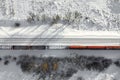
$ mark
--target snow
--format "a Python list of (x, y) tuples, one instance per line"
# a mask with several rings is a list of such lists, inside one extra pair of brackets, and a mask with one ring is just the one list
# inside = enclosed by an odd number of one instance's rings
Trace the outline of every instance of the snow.
[[(111, 38), (110, 39), (114, 38), (119, 39), (120, 37), (119, 33), (120, 21), (120, 12), (119, 7), (120, 1), (118, 0), (19, 0), (1, 0), (0, 3), (0, 36), (1, 40), (0, 41), (5, 41), (5, 43), (0, 42), (0, 44), (5, 44), (9, 44), (7, 43), (8, 40), (10, 44), (9, 38), (14, 38), (31, 38), (27, 40), (24, 40), (28, 42), (27, 45), (30, 45), (37, 44), (36, 40), (39, 40), (35, 38), (108, 38), (106, 39)], [(119, 41), (111, 41), (115, 43), (113, 45), (119, 45)], [(58, 21), (54, 22), (54, 18), (59, 15)], [(20, 27), (15, 27), (15, 23), (20, 23)], [(99, 42), (88, 44), (86, 45), (88, 45), (95, 44), (93, 45), (99, 44), (100, 40)], [(20, 42), (19, 40), (16, 44), (26, 44), (23, 42), (19, 43)], [(102, 45), (112, 45), (109, 43), (107, 44), (104, 43)], [(32, 18), (33, 21), (27, 21)], [(11, 43), (12, 46), (15, 43)], [(84, 45), (80, 43), (79, 43), (79, 45)], [(8, 38), (6, 42), (6, 38)], [(50, 41), (48, 44), (51, 43)], [(49, 40), (50, 39), (46, 40), (49, 41)]]
[[(79, 71), (70, 78), (69, 80), (77, 80), (78, 77), (82, 77), (86, 80), (115, 80), (113, 79), (119, 80), (120, 77), (119, 76), (120, 72), (119, 74), (120, 70), (120, 69), (114, 69), (114, 68), (112, 65), (113, 70), (112, 68), (113, 72), (111, 73), (105, 73), (107, 72), (100, 73), (93, 71)], [(35, 77), (34, 77), (30, 74), (26, 74), (22, 72), (19, 70), (21, 68), (16, 68), (16, 66), (11, 64), (7, 67), (4, 67), (7, 69), (2, 68), (1, 67), (2, 71), (0, 69), (0, 80), (37, 80), (37, 76)], [(14, 68), (12, 71), (11, 67)]]
[[(75, 56), (75, 54), (83, 55), (81, 54), (83, 54), (87, 56), (92, 55), (97, 56), (95, 57), (102, 56), (113, 59), (118, 58), (120, 58), (120, 51), (118, 50), (0, 50), (1, 54), (0, 52), (0, 56), (10, 55), (13, 56), (24, 55), (22, 54), (28, 55), (26, 54), (32, 55), (41, 56), (41, 55), (45, 56), (49, 56), (62, 57), (69, 56), (72, 55), (70, 56)], [(114, 56), (113, 54), (114, 52)], [(59, 54), (56, 54), (57, 53)]]
[(74, 73), (73, 77), (72, 77), (68, 80), (77, 80), (78, 77), (82, 77), (86, 80), (115, 80), (113, 79), (118, 80), (120, 79), (119, 75), (120, 73), (120, 69), (114, 65), (111, 65), (108, 69), (103, 72), (99, 73), (94, 71), (78, 71), (75, 75)]
[(16, 63), (12, 63), (10, 64), (8, 65), (10, 66), (6, 66), (2, 65), (4, 64), (0, 65), (1, 66), (0, 73), (0, 80), (34, 80), (36, 79), (31, 76), (33, 75), (25, 74), (23, 73), (19, 67), (14, 64)]
[[(109, 32), (109, 36), (111, 32), (114, 33), (113, 36), (119, 35), (119, 25), (120, 27), (119, 20), (120, 15), (119, 10), (119, 0), (89, 0), (66, 0), (33, 0), (19, 0), (7, 0), (0, 3), (2, 4), (0, 10), (1, 10), (0, 14), (1, 26), (0, 32), (2, 33), (0, 36), (5, 38), (8, 37), (17, 37), (15, 36), (24, 37), (28, 36), (34, 35), (32, 36), (40, 35), (42, 31), (44, 31), (48, 28), (47, 32), (45, 32), (43, 36), (45, 35), (54, 33), (57, 36), (61, 35), (60, 36), (64, 37), (64, 35), (68, 35), (68, 30), (72, 29), (72, 34), (75, 35), (77, 34), (75, 33), (79, 33), (80, 36), (81, 31), (88, 31), (89, 34), (85, 36), (95, 35), (93, 34), (99, 35), (99, 32), (97, 34), (95, 33), (89, 32), (90, 31), (102, 31), (102, 35), (108, 36), (105, 34)], [(38, 23), (34, 24), (34, 23), (32, 24), (27, 23), (26, 19), (29, 17), (29, 13), (32, 13), (41, 18), (43, 14), (51, 18), (58, 14), (62, 20), (64, 18), (65, 14), (69, 13), (73, 13), (76, 11), (81, 14), (82, 18), (75, 19), (75, 22), (69, 25), (66, 25), (62, 23), (59, 23), (59, 22), (52, 26), (47, 23), (43, 24), (43, 23), (39, 25)], [(21, 27), (14, 29), (14, 27), (13, 27), (15, 22), (19, 22), (21, 23)], [(74, 17), (74, 14), (72, 14), (71, 19)], [(88, 20), (85, 19), (85, 17), (88, 17)], [(59, 31), (58, 29), (60, 28), (61, 30)], [(58, 32), (57, 34), (53, 32)], [(30, 24), (31, 25), (33, 26), (31, 28)], [(81, 36), (83, 35), (82, 33)], [(45, 26), (46, 28), (44, 28)], [(3, 31), (4, 29), (4, 33)], [(71, 32), (70, 30), (69, 32)], [(117, 11), (119, 12), (116, 12)], [(4, 13), (6, 14), (3, 14)], [(46, 25), (47, 24), (49, 25)], [(50, 33), (47, 33), (48, 32)]]
[[(118, 50), (80, 50), (82, 51), (78, 50), (72, 50), (74, 51), (68, 50), (50, 50), (46, 51), (42, 50), (24, 50), (26, 51), (21, 50), (17, 50), (13, 51), (9, 50), (1, 50), (0, 53), (1, 51), (0, 55), (1, 57), (6, 55), (17, 56), (25, 54), (37, 56), (42, 56), (40, 55), (48, 57), (50, 56), (57, 57), (74, 56), (76, 54), (80, 55), (93, 56), (93, 55), (97, 57), (99, 56), (103, 56), (107, 58), (113, 59), (117, 59), (120, 58), (120, 53), (119, 53), (120, 51)], [(120, 75), (119, 77), (120, 72), (120, 68), (116, 66), (113, 64), (110, 66), (105, 70), (101, 72), (90, 70), (80, 70), (76, 73), (70, 78), (67, 80), (77, 80), (78, 77), (82, 77), (85, 80), (120, 80)], [(22, 72), (19, 66), (16, 66), (15, 62), (9, 62), (11, 63), (5, 66), (2, 61), (1, 63), (0, 61), (0, 80), (37, 80), (38, 76), (34, 76), (33, 78), (33, 74), (25, 73)], [(47, 80), (49, 79), (44, 79)]]

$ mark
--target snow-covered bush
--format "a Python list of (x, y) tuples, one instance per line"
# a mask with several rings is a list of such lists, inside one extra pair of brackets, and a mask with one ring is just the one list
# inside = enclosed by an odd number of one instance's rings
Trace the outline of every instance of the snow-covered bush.
[(120, 59), (119, 59), (113, 63), (115, 64), (115, 65), (119, 67), (120, 67)]
[(19, 27), (21, 24), (17, 22), (14, 24), (15, 27)]
[(78, 77), (77, 80), (84, 80), (82, 77)]
[(65, 13), (62, 17), (60, 14), (53, 15), (55, 16), (50, 16), (46, 14), (38, 14), (34, 15), (36, 14), (30, 12), (29, 15), (28, 19), (26, 20), (31, 23), (33, 22), (37, 22), (46, 23), (52, 25), (58, 23), (59, 23), (59, 21), (63, 23), (64, 25), (64, 23), (67, 24), (72, 24), (70, 25), (74, 24), (78, 24), (76, 25), (78, 26), (82, 17), (81, 13), (77, 11), (73, 11), (75, 12), (69, 12)]
[(5, 0), (0, 0), (0, 12), (3, 16), (6, 15), (6, 11)]
[(39, 21), (40, 17), (39, 19), (39, 15), (35, 15), (35, 14), (31, 12), (30, 11), (29, 16), (27, 19), (28, 22), (30, 23)]
[(58, 15), (55, 16), (54, 15), (51, 23), (51, 25), (55, 24), (60, 20), (60, 16)]
[(74, 74), (78, 71), (74, 68), (70, 68), (68, 69), (67, 70), (67, 71), (64, 76), (67, 77), (72, 77), (73, 75)]

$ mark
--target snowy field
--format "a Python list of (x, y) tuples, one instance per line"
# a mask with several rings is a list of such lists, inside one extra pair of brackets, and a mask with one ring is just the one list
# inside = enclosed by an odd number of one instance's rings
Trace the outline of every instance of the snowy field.
[(120, 37), (119, 33), (120, 29), (120, 9), (119, 11), (120, 5), (120, 1), (118, 0), (19, 0), (0, 0), (0, 37), (3, 38), (50, 38), (57, 38), (80, 37), (104, 37), (108, 36), (106, 37), (112, 36), (110, 37), (115, 37), (119, 38)]
[[(120, 75), (120, 50), (45, 50), (23, 50), (1, 50), (0, 53), (0, 80), (120, 80), (119, 73)], [(34, 71), (34, 68), (38, 67), (41, 63), (41, 65), (44, 65), (45, 68), (42, 67), (37, 68), (37, 71), (41, 68), (41, 72), (42, 70), (46, 70), (45, 64), (47, 60), (49, 64), (49, 67), (51, 63), (57, 61), (58, 59), (58, 66), (55, 71), (51, 71), (53, 70), (50, 68), (47, 69), (49, 70), (45, 72), (43, 71), (43, 73), (39, 72)], [(36, 67), (29, 68), (30, 65), (28, 62), (32, 63), (30, 62), (34, 59), (36, 64), (33, 65)], [(99, 63), (102, 65), (99, 65), (101, 67), (96, 66), (99, 64), (95, 64), (94, 62), (94, 61)], [(103, 69), (102, 67), (103, 63), (100, 62), (101, 60), (105, 62)], [(76, 60), (80, 60), (80, 62), (76, 63), (75, 64)], [(90, 66), (87, 67), (87, 65), (93, 64), (91, 63), (94, 63), (94, 64)], [(29, 65), (29, 66), (25, 66), (27, 63)], [(66, 74), (68, 71), (69, 73), (70, 74)], [(105, 65), (107, 67), (104, 69)], [(69, 72), (69, 69), (70, 69), (71, 72)], [(71, 62), (74, 61), (75, 59), (75, 62)], [(78, 55), (77, 56), (77, 57), (74, 56)], [(83, 66), (83, 67), (80, 66), (84, 65)], [(49, 72), (50, 69), (51, 72)], [(68, 61), (71, 60), (70, 62)], [(21, 61), (23, 62), (18, 62)], [(43, 64), (42, 63), (40, 62), (43, 62)], [(86, 68), (85, 66), (86, 63)], [(30, 71), (28, 70), (30, 69)], [(62, 73), (61, 71), (62, 69)], [(62, 62), (63, 61), (65, 62)], [(28, 68), (25, 68), (26, 67)], [(71, 70), (72, 68), (72, 71)]]

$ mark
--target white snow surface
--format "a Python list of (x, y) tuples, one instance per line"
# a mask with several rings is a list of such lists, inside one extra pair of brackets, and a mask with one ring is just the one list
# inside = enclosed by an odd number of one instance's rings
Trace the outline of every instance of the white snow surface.
[[(119, 11), (120, 5), (119, 7), (120, 1), (118, 0), (0, 0), (0, 44), (3, 45), (9, 44), (12, 45), (16, 44), (19, 45), (21, 44), (26, 45), (36, 45), (36, 44), (40, 45), (41, 43), (40, 41), (38, 44), (38, 40), (39, 42), (41, 38), (73, 38), (75, 43), (75, 38), (99, 38), (94, 41), (92, 42), (88, 40), (88, 42), (91, 42), (91, 44), (84, 42), (77, 43), (75, 44), (82, 45), (119, 45), (119, 41), (118, 40), (120, 37), (120, 9)], [(43, 43), (45, 44), (48, 43), (48, 46), (50, 42), (50, 44), (54, 44), (48, 39), (49, 40), (42, 40), (47, 42)], [(14, 38), (27, 38), (22, 41)], [(19, 27), (15, 27), (15, 23), (19, 23), (20, 25)], [(107, 39), (111, 39), (110, 44), (108, 40), (107, 40), (103, 42), (104, 38)], [(56, 44), (58, 44), (59, 40), (55, 40)], [(103, 38), (103, 40), (97, 40), (100, 38)], [(111, 40), (112, 38), (117, 39), (115, 40)], [(11, 42), (11, 39), (15, 39), (13, 40)], [(71, 41), (71, 45), (73, 45), (72, 43)], [(62, 44), (64, 43), (59, 43)]]
[[(54, 38), (58, 37), (62, 38), (67, 37), (82, 37), (80, 36), (89, 37), (102, 37), (106, 36), (117, 37), (119, 38), (120, 24), (120, 5), (119, 7), (120, 1), (118, 0), (0, 0), (0, 34), (0, 38), (23, 38), (21, 37), (29, 38), (33, 38), (37, 37), (42, 38)], [(53, 21), (51, 20), (47, 19), (48, 23), (44, 21), (44, 22), (37, 21), (36, 18), (34, 23), (28, 23), (26, 20), (30, 17), (30, 13), (31, 13), (38, 17), (41, 21), (43, 15), (48, 16), (46, 17), (52, 18), (56, 16), (57, 14), (63, 21), (67, 14), (68, 17), (70, 14), (70, 18), (69, 19), (71, 24), (64, 24), (64, 21), (60, 22), (62, 21), (56, 23), (52, 25), (48, 24)], [(21, 25), (20, 27), (16, 28), (15, 29), (14, 24), (15, 22), (19, 22)], [(77, 18), (75, 18), (75, 12), (79, 13), (79, 17)], [(73, 19), (75, 21), (72, 23)], [(85, 30), (85, 34), (84, 32)]]
[(79, 72), (75, 74), (68, 80), (77, 80), (77, 78), (82, 76), (85, 80), (120, 80), (119, 77), (120, 79), (119, 75), (120, 73), (120, 69), (114, 65), (111, 65), (108, 69), (103, 72), (99, 73), (100, 72), (90, 71), (85, 70), (87, 71), (77, 71)]

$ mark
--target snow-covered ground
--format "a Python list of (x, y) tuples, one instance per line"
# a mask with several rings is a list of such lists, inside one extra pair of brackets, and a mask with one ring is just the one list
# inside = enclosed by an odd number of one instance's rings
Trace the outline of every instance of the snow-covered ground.
[[(108, 59), (116, 60), (120, 58), (120, 51), (118, 50), (45, 50), (47, 51), (43, 50), (24, 50), (26, 51), (20, 50), (13, 50), (15, 51), (9, 50), (1, 50), (0, 52), (0, 56), (3, 60), (0, 63), (0, 80), (38, 80), (39, 75), (38, 77), (36, 74), (36, 76), (31, 73), (26, 73), (22, 72), (21, 68), (19, 67), (21, 66), (17, 66), (15, 61), (9, 61), (11, 62), (7, 65), (4, 65), (4, 59), (3, 57), (7, 55), (16, 56), (16, 57), (20, 55), (33, 55), (39, 57), (39, 56), (44, 57), (51, 57), (49, 56), (55, 57), (59, 57), (57, 58), (61, 57), (62, 58), (67, 56), (71, 57), (76, 55), (76, 54), (80, 55), (89, 56), (104, 57)], [(73, 74), (69, 79), (62, 79), (65, 80), (120, 80), (120, 75), (119, 77), (120, 71), (120, 67), (118, 67), (114, 64), (111, 64), (108, 68), (101, 72), (93, 70), (78, 70), (77, 73)], [(51, 80), (52, 78), (52, 77), (51, 78), (47, 78), (44, 80)], [(41, 78), (40, 80), (42, 80)], [(81, 78), (83, 79), (80, 79)]]
[[(120, 12), (119, 7), (120, 1), (118, 0), (1, 0), (0, 3), (0, 38), (59, 38), (72, 38), (96, 37), (102, 38), (105, 37), (115, 37), (120, 38), (119, 32), (120, 30)], [(19, 23), (19, 26), (16, 26), (16, 23)]]

